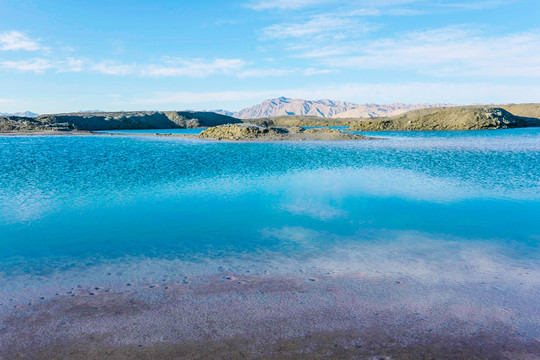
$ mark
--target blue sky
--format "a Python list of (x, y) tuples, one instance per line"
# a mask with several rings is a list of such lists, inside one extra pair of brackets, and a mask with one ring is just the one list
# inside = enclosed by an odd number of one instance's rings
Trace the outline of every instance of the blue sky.
[(86, 110), (144, 110), (221, 109), (238, 110), (267, 98), (282, 96), (315, 99), (327, 98), (362, 103), (477, 103), (540, 102), (540, 0), (438, 0), (355, 0), (345, 1), (323, 0), (167, 1), (128, 1), (0, 0), (0, 112), (31, 110), (39, 113)]

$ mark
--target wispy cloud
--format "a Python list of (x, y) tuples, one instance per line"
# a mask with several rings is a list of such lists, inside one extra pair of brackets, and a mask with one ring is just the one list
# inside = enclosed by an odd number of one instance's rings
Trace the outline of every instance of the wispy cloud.
[(119, 64), (113, 61), (101, 61), (103, 62), (91, 63), (87, 66), (87, 70), (103, 74), (110, 75), (127, 75), (135, 73), (137, 66), (134, 64)]
[(343, 43), (345, 44), (336, 44), (328, 46), (322, 46), (318, 47), (307, 44), (294, 46), (289, 47), (289, 50), (295, 51), (294, 57), (301, 58), (313, 59), (322, 58), (328, 58), (334, 56), (342, 56), (340, 55), (355, 53), (357, 50), (355, 46), (351, 44)]
[(140, 69), (140, 74), (144, 76), (177, 76), (200, 77), (204, 77), (216, 74), (231, 74), (236, 73), (245, 68), (246, 62), (240, 59), (226, 59), (220, 58), (212, 60), (200, 59), (177, 59), (167, 58), (165, 65), (152, 65), (142, 66)]
[(340, 55), (347, 51), (346, 46), (358, 46), (352, 42), (360, 41), (374, 32), (380, 26), (365, 17), (374, 15), (377, 11), (362, 9), (357, 9), (346, 13), (342, 12), (328, 13), (310, 16), (305, 20), (298, 22), (287, 22), (271, 25), (262, 29), (260, 39), (268, 46), (279, 44), (280, 48), (290, 51), (294, 58), (307, 58), (326, 57), (330, 54)]
[(333, 73), (340, 71), (337, 69), (333, 69), (315, 68), (311, 67), (303, 70), (304, 75), (317, 75)]
[(262, 40), (271, 39), (282, 39), (299, 38), (303, 41), (317, 39), (331, 39), (340, 40), (369, 31), (371, 28), (366, 24), (359, 21), (358, 16), (330, 14), (318, 15), (313, 16), (307, 21), (299, 23), (285, 23), (272, 25), (263, 29)]
[(290, 73), (293, 70), (283, 69), (268, 69), (250, 68), (248, 62), (241, 59), (230, 59), (220, 58), (211, 60), (198, 58), (194, 59), (168, 58), (164, 58), (163, 63), (157, 64), (122, 64), (106, 61), (89, 65), (89, 71), (92, 71), (108, 75), (132, 75), (146, 77), (182, 77), (201, 78), (213, 75), (222, 75), (235, 76), (240, 78), (255, 77), (282, 76)]
[(86, 60), (70, 57), (63, 60), (52, 60), (45, 58), (36, 58), (24, 60), (8, 61), (0, 61), (0, 69), (7, 71), (28, 72), (42, 74), (49, 70), (59, 73), (68, 72), (79, 72), (85, 70), (87, 65)]
[(336, 0), (254, 0), (247, 3), (246, 6), (252, 9), (257, 11), (273, 9), (297, 9), (320, 5), (320, 4), (334, 1)]
[(257, 11), (272, 10), (299, 10), (307, 8), (313, 8), (330, 5), (334, 5), (336, 7), (354, 9), (358, 7), (365, 7), (372, 10), (385, 9), (384, 13), (391, 15), (412, 15), (443, 10), (448, 11), (460, 11), (479, 10), (497, 7), (517, 1), (515, 0), (491, 0), (449, 1), (417, 0), (346, 0), (342, 1), (330, 0), (250, 0), (244, 5), (247, 7)]
[[(342, 68), (367, 69), (397, 69), (414, 71), (418, 73), (433, 76), (481, 76), (498, 77), (511, 76), (540, 77), (540, 32), (531, 32), (510, 34), (501, 36), (491, 36), (483, 34), (481, 30), (465, 26), (451, 26), (444, 28), (409, 33), (393, 38), (386, 38), (364, 43), (353, 50), (347, 48), (349, 56), (342, 56), (336, 57), (330, 54), (322, 63), (328, 66)], [(309, 52), (302, 56), (311, 56)]]
[(57, 71), (60, 72), (80, 72), (84, 70), (84, 60), (72, 57), (68, 57), (65, 61), (64, 60), (60, 66), (59, 65)]
[(517, 0), (476, 0), (478, 1), (456, 2), (450, 2), (446, 3), (442, 2), (440, 3), (436, 3), (436, 6), (443, 8), (458, 10), (480, 10), (498, 7), (515, 1)]
[(171, 58), (165, 57), (162, 63), (154, 64), (144, 64), (132, 63), (126, 64), (111, 60), (95, 62), (89, 59), (69, 57), (63, 60), (50, 60), (43, 58), (19, 61), (0, 61), (0, 69), (24, 72), (45, 73), (48, 69), (57, 73), (82, 72), (88, 72), (114, 76), (165, 77), (180, 77), (201, 78), (216, 75), (225, 75), (240, 78), (265, 77), (275, 77), (284, 76), (294, 73), (301, 74), (308, 76), (338, 71), (334, 69), (308, 67), (306, 68), (262, 68), (252, 67), (250, 63), (241, 59), (226, 59), (222, 58), (209, 60), (200, 58), (192, 59)]
[(0, 50), (9, 51), (19, 50), (34, 51), (39, 50), (44, 48), (38, 43), (38, 40), (29, 38), (26, 34), (18, 31), (8, 31), (0, 33)]
[[(193, 58), (187, 59), (183, 58), (163, 57), (161, 62), (148, 64), (140, 63), (127, 63), (116, 60), (99, 60), (84, 58), (79, 58), (71, 56), (63, 58), (46, 54), (45, 57), (28, 59), (4, 60), (0, 59), (0, 70), (37, 73), (44, 73), (49, 70), (58, 73), (81, 72), (90, 72), (114, 76), (167, 77), (183, 77), (200, 78), (220, 74), (234, 76), (242, 78), (253, 77), (282, 76), (291, 73), (291, 69), (272, 69), (252, 67), (247, 61), (237, 58), (217, 58), (213, 59)], [(40, 45), (37, 40), (31, 39), (25, 34), (19, 31), (0, 32), (0, 50), (23, 50), (32, 51), (49, 49)]]
[(348, 0), (327, 6), (326, 1), (304, 0), (288, 2), (259, 0), (249, 3), (258, 10), (289, 7), (293, 9), (301, 7), (312, 6), (316, 8), (300, 18), (293, 13), (284, 17), (289, 19), (262, 28), (260, 39), (267, 43), (271, 41), (297, 53), (293, 57), (310, 58), (347, 54), (350, 49), (353, 54), (365, 45), (358, 41), (365, 41), (369, 38), (374, 39), (377, 31), (384, 27), (383, 16), (416, 16), (434, 13), (444, 13), (458, 11), (471, 11), (500, 6), (516, 0), (500, 0), (488, 1), (482, 0), (458, 1), (394, 0)]
[(0, 61), (0, 69), (9, 70), (14, 70), (20, 72), (24, 72), (43, 73), (47, 70), (55, 67), (56, 66), (46, 59), (36, 58), (36, 59), (17, 61)]
[(291, 74), (295, 70), (289, 69), (248, 69), (239, 73), (238, 75), (240, 78), (259, 77), (270, 77), (283, 76)]

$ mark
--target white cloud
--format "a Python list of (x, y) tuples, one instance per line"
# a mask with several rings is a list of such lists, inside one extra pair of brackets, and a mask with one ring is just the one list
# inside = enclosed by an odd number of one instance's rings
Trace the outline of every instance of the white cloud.
[(124, 75), (133, 74), (136, 70), (136, 66), (133, 64), (118, 64), (112, 61), (103, 61), (98, 63), (94, 63), (89, 66), (89, 70), (103, 74), (110, 75)]
[(156, 64), (139, 64), (135, 63), (125, 64), (110, 60), (96, 62), (83, 58), (69, 57), (63, 60), (54, 61), (42, 58), (19, 61), (0, 61), (0, 69), (28, 72), (42, 73), (50, 69), (58, 73), (79, 72), (85, 71), (114, 76), (125, 76), (130, 75), (144, 77), (186, 77), (199, 78), (221, 74), (240, 78), (285, 76), (296, 71), (301, 74), (310, 75), (329, 72), (324, 70), (310, 68), (305, 70), (299, 69), (277, 68), (249, 68), (249, 63), (241, 59), (224, 59), (220, 58), (211, 60), (197, 58), (193, 59), (164, 58), (162, 63)]
[(282, 49), (284, 48), (292, 52), (294, 57), (301, 58), (309, 58), (326, 57), (331, 54), (338, 55), (348, 52), (347, 45), (355, 41), (359, 41), (369, 33), (377, 29), (379, 25), (369, 22), (365, 20), (365, 15), (376, 13), (372, 11), (363, 9), (357, 9), (346, 13), (342, 12), (309, 16), (307, 20), (300, 22), (288, 22), (271, 25), (262, 29), (260, 39), (268, 42), (274, 40)]
[[(318, 10), (311, 12), (300, 21), (294, 16), (295, 21), (285, 21), (265, 27), (261, 31), (260, 40), (274, 40), (283, 47), (283, 40), (286, 48), (297, 53), (296, 57), (310, 58), (323, 57), (321, 48), (327, 48), (335, 55), (347, 54), (351, 48), (353, 53), (365, 45), (360, 41), (366, 41), (366, 34), (371, 33), (381, 28), (381, 24), (375, 22), (381, 15), (398, 16), (424, 15), (431, 13), (446, 13), (451, 11), (478, 10), (488, 7), (500, 6), (513, 0), (487, 1), (481, 0), (465, 2), (450, 1), (443, 3), (436, 1), (414, 0), (382, 0), (378, 1), (364, 0), (347, 0), (335, 5), (333, 9)], [(262, 0), (257, 2), (261, 8), (284, 7), (280, 2)], [(321, 2), (315, 1), (297, 2), (292, 2), (290, 6), (299, 6), (303, 4), (315, 5)]]
[(240, 78), (257, 77), (267, 77), (284, 76), (293, 73), (293, 69), (248, 69), (239, 73), (238, 75)]
[(311, 68), (307, 68), (303, 70), (303, 74), (308, 76), (312, 75), (316, 75), (334, 73), (339, 71), (336, 69), (327, 69)]
[[(347, 0), (343, 1), (329, 0), (252, 0), (247, 2), (246, 7), (250, 8), (257, 11), (270, 10), (293, 10), (302, 9), (335, 3), (341, 7), (346, 8), (354, 8), (359, 6), (363, 6), (375, 10), (385, 8), (387, 13), (393, 15), (407, 15), (423, 13), (430, 11), (444, 10), (449, 11), (453, 10), (458, 11), (480, 10), (490, 8), (498, 7), (512, 2), (516, 0), (486, 0), (454, 1), (447, 1), (443, 2), (439, 1), (413, 0)], [(415, 6), (418, 8), (406, 8), (406, 6)]]
[(374, 9), (384, 7), (389, 7), (405, 5), (413, 3), (421, 3), (426, 1), (424, 0), (380, 0), (376, 1), (372, 0), (350, 0), (346, 1), (326, 0), (251, 0), (245, 6), (257, 11), (278, 9), (283, 10), (290, 10), (301, 9), (335, 3), (341, 6), (348, 6), (352, 7), (365, 6)]
[(481, 0), (479, 1), (458, 2), (454, 3), (437, 3), (436, 5), (440, 7), (458, 10), (480, 10), (492, 8), (507, 4), (516, 0)]
[(318, 5), (324, 3), (330, 2), (335, 0), (256, 0), (249, 2), (246, 6), (252, 9), (257, 11), (273, 9), (298, 9)]
[(68, 57), (58, 69), (57, 71), (60, 72), (80, 72), (84, 70), (84, 60), (71, 57)]
[(40, 45), (37, 40), (31, 39), (25, 34), (21, 32), (17, 31), (7, 31), (0, 34), (0, 50), (8, 51), (9, 50), (19, 50), (34, 51), (42, 49)]
[[(410, 33), (394, 38), (379, 39), (356, 47), (356, 53), (350, 51), (351, 47), (347, 46), (350, 56), (329, 56), (323, 62), (326, 66), (357, 69), (396, 69), (412, 71), (422, 74), (433, 76), (470, 76), (511, 77), (515, 76), (528, 77), (540, 77), (540, 32), (517, 33), (501, 36), (484, 36), (480, 30), (462, 26), (451, 26), (446, 28)], [(312, 56), (308, 51), (304, 56)]]
[(249, 68), (247, 62), (241, 59), (225, 59), (221, 58), (210, 60), (197, 58), (193, 59), (165, 58), (162, 64), (134, 64), (124, 65), (111, 62), (103, 62), (90, 65), (90, 70), (109, 75), (134, 75), (146, 77), (205, 77), (218, 74), (234, 76), (241, 78), (254, 77), (283, 76), (292, 73), (291, 69), (269, 69)]
[(242, 69), (246, 66), (246, 62), (240, 59), (220, 59), (222, 58), (209, 61), (205, 59), (166, 59), (166, 65), (152, 65), (142, 66), (139, 73), (144, 76), (178, 76), (199, 77), (203, 77), (215, 74), (228, 74), (235, 73)]
[(342, 16), (338, 15), (327, 14), (323, 15), (316, 15), (306, 22), (300, 23), (286, 23), (273, 25), (263, 29), (263, 39), (282, 39), (299, 38), (303, 40), (316, 38), (317, 39), (331, 39), (338, 40), (348, 38), (355, 35), (369, 31), (371, 29), (367, 25), (359, 22), (357, 17), (353, 17), (349, 15)]
[(0, 69), (7, 70), (13, 70), (21, 72), (26, 72), (43, 73), (48, 70), (54, 70), (59, 73), (68, 72), (79, 72), (84, 70), (86, 65), (87, 60), (70, 57), (63, 60), (54, 61), (44, 58), (36, 58), (27, 60), (9, 61), (0, 61)]
[(355, 52), (357, 50), (354, 46), (350, 45), (335, 45), (331, 46), (309, 47), (303, 46), (294, 46), (289, 49), (298, 51), (300, 52), (293, 57), (302, 58), (327, 58), (333, 56), (337, 56)]
[(25, 72), (44, 73), (45, 70), (53, 68), (54, 66), (49, 60), (40, 58), (30, 60), (14, 61), (4, 61), (0, 62), (0, 69), (9, 70), (13, 70), (21, 72)]

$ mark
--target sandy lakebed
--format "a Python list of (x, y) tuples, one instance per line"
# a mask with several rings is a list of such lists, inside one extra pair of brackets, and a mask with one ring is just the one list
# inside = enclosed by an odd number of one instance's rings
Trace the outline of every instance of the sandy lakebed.
[[(121, 291), (101, 288), (89, 290), (75, 289), (37, 304), (21, 305), (9, 316), (2, 316), (1, 345), (0, 357), (7, 359), (103, 359), (190, 359), (194, 358), (209, 359), (294, 359), (333, 358), (352, 359), (536, 359), (540, 354), (540, 343), (515, 330), (512, 323), (535, 315), (537, 309), (531, 308), (525, 313), (509, 306), (489, 302), (490, 293), (495, 297), (500, 290), (492, 283), (480, 288), (470, 288), (441, 286), (436, 290), (440, 299), (433, 301), (434, 289), (408, 280), (378, 279), (358, 274), (312, 277), (277, 277), (224, 275), (142, 285), (131, 284)], [(448, 306), (449, 296), (459, 299)]]

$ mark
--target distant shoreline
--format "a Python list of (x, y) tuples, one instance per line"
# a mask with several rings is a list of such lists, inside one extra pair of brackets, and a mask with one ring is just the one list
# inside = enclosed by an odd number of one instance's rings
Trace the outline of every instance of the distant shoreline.
[[(91, 131), (137, 130), (148, 129), (149, 134), (154, 129), (177, 129), (216, 128), (222, 126), (263, 126), (267, 128), (291, 128), (341, 126), (349, 127), (353, 131), (420, 131), (473, 130), (536, 127), (540, 127), (540, 104), (531, 104), (527, 105), (501, 107), (491, 106), (473, 106), (428, 108), (410, 111), (400, 115), (389, 117), (355, 118), (319, 118), (311, 116), (283, 116), (268, 118), (240, 119), (208, 112), (129, 112), (78, 114), (62, 114), (42, 115), (36, 118), (14, 117), (0, 117), (0, 133), (20, 132), (26, 134), (35, 131), (39, 134), (58, 134), (50, 132)], [(294, 137), (316, 137), (313, 133), (309, 136), (303, 136)]]
[[(157, 137), (172, 138), (179, 138), (208, 141), (213, 142), (270, 142), (293, 141), (309, 141), (310, 139), (250, 139), (236, 140), (224, 139), (202, 138), (195, 134), (167, 133), (163, 133), (153, 132), (156, 130), (178, 130), (176, 129), (126, 129), (125, 132), (106, 132), (116, 130), (82, 130), (60, 131), (51, 130), (37, 131), (24, 131), (0, 132), (0, 137), (56, 136), (60, 137), (79, 136), (120, 136), (124, 137), (129, 136)], [(501, 129), (481, 129), (459, 130), (370, 130), (353, 130), (345, 129), (345, 131), (366, 132), (382, 132), (386, 131), (407, 133), (416, 132), (449, 132), (489, 130), (506, 130), (503, 128)], [(355, 140), (366, 140), (364, 139), (312, 139), (314, 141), (324, 140), (329, 141)], [(127, 132), (131, 130), (147, 130), (147, 132)], [(366, 139), (384, 139), (381, 137), (370, 137)], [(191, 128), (192, 129), (206, 129), (209, 127)], [(525, 127), (528, 128), (535, 128), (533, 127)], [(125, 131), (123, 129), (119, 131)]]

